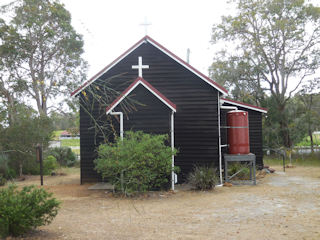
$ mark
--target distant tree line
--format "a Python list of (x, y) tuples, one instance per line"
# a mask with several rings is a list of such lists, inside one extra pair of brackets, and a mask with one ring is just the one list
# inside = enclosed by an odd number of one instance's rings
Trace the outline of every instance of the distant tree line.
[(320, 65), (320, 8), (301, 0), (237, 0), (230, 2), (235, 4), (236, 8), (235, 14), (231, 16), (223, 16), (221, 22), (213, 26), (212, 35), (212, 43), (224, 44), (225, 48), (216, 54), (210, 69), (211, 78), (231, 89), (231, 97), (238, 100), (268, 108), (268, 113), (264, 120), (264, 147), (278, 147), (283, 146), (289, 149), (307, 135), (312, 139), (312, 132), (320, 129), (319, 77), (315, 74)]
[[(76, 32), (71, 24), (71, 15), (58, 0), (16, 0), (0, 7), (0, 131), (0, 166), (9, 158), (10, 166), (22, 173), (27, 165), (35, 162), (35, 146), (40, 143), (45, 148), (52, 137), (52, 131), (56, 129), (77, 127), (77, 115), (78, 110), (73, 99), (70, 99), (70, 91), (86, 78), (86, 63), (82, 57), (84, 43), (81, 35)], [(66, 103), (73, 110), (64, 111)]]

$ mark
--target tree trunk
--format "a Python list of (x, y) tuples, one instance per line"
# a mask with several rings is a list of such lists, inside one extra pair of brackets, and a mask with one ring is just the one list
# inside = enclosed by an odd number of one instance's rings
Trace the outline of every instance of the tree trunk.
[(291, 148), (292, 146), (292, 141), (290, 135), (288, 124), (288, 120), (286, 115), (285, 112), (285, 104), (279, 104), (278, 110), (279, 110), (280, 119), (279, 124), (280, 122), (280, 132), (282, 137), (283, 143), (283, 145), (287, 148)]
[(283, 140), (283, 144), (286, 148), (290, 148), (292, 147), (292, 143), (289, 130), (288, 127), (288, 126), (287, 122), (283, 121), (280, 122), (281, 129), (280, 132), (281, 130), (281, 135)]
[(311, 152), (314, 153), (314, 143), (313, 138), (312, 131), (309, 126), (308, 130), (308, 134), (310, 138), (310, 140)]
[(19, 176), (21, 177), (23, 174), (23, 166), (22, 162), (20, 162), (19, 167)]
[(41, 116), (46, 116), (48, 115), (47, 108), (47, 102), (44, 96), (42, 96), (40, 97), (39, 95), (39, 99), (35, 99), (37, 100), (37, 105), (38, 111)]
[(6, 100), (7, 101), (7, 105), (8, 119), (9, 125), (12, 126), (15, 122), (17, 112), (16, 111), (16, 105), (14, 95), (9, 92), (9, 90), (2, 88), (0, 92)]
[(8, 112), (9, 125), (12, 126), (15, 122), (16, 114), (16, 110), (14, 100), (12, 96), (8, 93), (7, 100), (8, 104), (7, 108)]
[(41, 110), (39, 111), (40, 113), (40, 115), (47, 116), (48, 112), (47, 114), (47, 104), (46, 100), (43, 99), (42, 101)]

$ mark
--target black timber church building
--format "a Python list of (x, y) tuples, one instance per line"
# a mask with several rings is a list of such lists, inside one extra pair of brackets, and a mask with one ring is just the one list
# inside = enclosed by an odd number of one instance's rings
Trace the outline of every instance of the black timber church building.
[[(174, 159), (174, 164), (180, 167), (179, 182), (183, 180), (196, 164), (213, 165), (222, 170), (222, 154), (225, 150), (220, 146), (226, 143), (226, 130), (220, 127), (225, 125), (226, 110), (222, 110), (220, 106), (235, 106), (240, 110), (249, 111), (249, 127), (250, 149), (252, 153), (256, 154), (256, 162), (259, 167), (263, 166), (262, 144), (262, 114), (268, 111), (263, 108), (223, 98), (228, 94), (227, 90), (209, 78), (175, 55), (163, 46), (148, 36), (145, 36), (124, 53), (72, 93), (72, 96), (78, 96), (80, 103), (80, 144), (81, 166), (81, 183), (94, 182), (101, 180), (101, 178), (94, 169), (93, 161), (96, 156), (96, 149), (102, 140), (101, 134), (95, 125), (97, 118), (101, 122), (105, 122), (107, 127), (111, 125), (120, 136), (120, 119), (115, 113), (123, 113), (123, 131), (134, 130), (141, 130), (147, 133), (164, 134), (171, 136), (171, 143), (180, 151)], [(101, 94), (105, 107), (101, 108), (87, 89), (100, 89), (105, 85), (115, 92), (114, 97)], [(124, 112), (124, 102), (129, 100), (133, 110)], [(84, 106), (85, 99), (91, 103), (92, 109), (90, 113)], [(112, 134), (108, 138), (112, 142)]]

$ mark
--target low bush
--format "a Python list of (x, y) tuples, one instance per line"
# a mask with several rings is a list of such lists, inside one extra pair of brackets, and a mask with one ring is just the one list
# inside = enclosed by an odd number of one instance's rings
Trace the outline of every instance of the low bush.
[[(43, 174), (46, 175), (50, 175), (52, 172), (53, 171), (59, 167), (59, 165), (55, 157), (51, 155), (48, 155), (43, 161)], [(35, 160), (31, 161), (26, 162), (24, 169), (24, 174), (39, 175), (40, 175), (40, 163)]]
[[(100, 145), (98, 151), (98, 157), (95, 161), (95, 169), (101, 174), (103, 178), (107, 180), (114, 185), (115, 190), (121, 192), (126, 195), (130, 195), (136, 192), (143, 192), (151, 190), (167, 189), (170, 185), (170, 178), (172, 169), (171, 164), (171, 158), (172, 154), (176, 154), (176, 150), (172, 151), (170, 147), (165, 145), (165, 143), (168, 139), (168, 135), (153, 135), (144, 133), (140, 131), (136, 132), (127, 132), (123, 141), (119, 138), (113, 143)], [(178, 171), (178, 168), (174, 168), (174, 171)]]
[(60, 203), (59, 201), (52, 197), (52, 193), (49, 193), (42, 188), (37, 188), (34, 186), (26, 186), (20, 192), (15, 185), (10, 185), (9, 187), (0, 190), (0, 236), (5, 237), (10, 235), (13, 236), (18, 236), (23, 234), (34, 228), (51, 223), (55, 216), (57, 215)]
[(246, 180), (250, 179), (250, 171), (249, 167), (243, 164), (237, 162), (228, 165), (228, 176), (230, 177), (239, 171), (240, 171), (239, 173), (232, 178), (232, 180)]
[(4, 127), (5, 128), (0, 129), (0, 146), (3, 151), (5, 151), (10, 161), (8, 165), (20, 174), (28, 172), (24, 169), (25, 165), (32, 165), (36, 158), (35, 155), (35, 146), (40, 143), (43, 147), (43, 149), (46, 149), (51, 138), (51, 133), (53, 129), (52, 120), (47, 117), (43, 116), (37, 116), (31, 107), (24, 106), (23, 104), (17, 104), (17, 116), (18, 121), (14, 121), (14, 123)]
[(1, 173), (4, 178), (7, 173), (9, 168), (8, 164), (9, 162), (8, 156), (5, 154), (0, 153), (0, 175)]
[(5, 173), (5, 178), (8, 180), (13, 179), (17, 177), (17, 173), (16, 172), (13, 168), (9, 167), (8, 167), (6, 175)]
[(195, 166), (193, 171), (188, 175), (188, 182), (198, 190), (210, 190), (214, 188), (218, 181), (218, 179), (215, 168), (206, 166)]
[(49, 151), (45, 154), (48, 156), (51, 155), (55, 157), (60, 166), (65, 166), (69, 167), (74, 166), (74, 165), (76, 162), (76, 157), (75, 153), (73, 153), (71, 148), (65, 147), (56, 147), (48, 150)]
[(49, 155), (45, 160), (44, 158), (43, 167), (43, 174), (46, 175), (50, 175), (52, 172), (53, 171), (58, 168), (58, 164), (57, 161), (55, 157), (51, 155)]
[(14, 169), (9, 166), (9, 159), (8, 155), (0, 153), (0, 172), (1, 178), (5, 179), (6, 180), (12, 179), (16, 177), (16, 173)]
[(7, 182), (7, 179), (2, 175), (4, 174), (0, 173), (0, 186), (4, 186)]
[(40, 166), (39, 162), (36, 161), (36, 156), (33, 156), (35, 157), (31, 160), (29, 160), (25, 161), (25, 162), (23, 170), (23, 174), (39, 175), (40, 173)]

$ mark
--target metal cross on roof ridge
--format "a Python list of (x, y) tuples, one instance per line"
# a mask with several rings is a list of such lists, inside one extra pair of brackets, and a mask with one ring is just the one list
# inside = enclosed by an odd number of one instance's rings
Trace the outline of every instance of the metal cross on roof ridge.
[(149, 69), (149, 65), (142, 65), (142, 58), (140, 55), (138, 58), (138, 65), (132, 65), (132, 69), (138, 69), (138, 73), (139, 77), (143, 78), (142, 77), (142, 69)]
[(148, 27), (152, 25), (152, 23), (150, 22), (148, 22), (147, 17), (145, 17), (144, 22), (140, 24), (140, 26), (144, 26), (145, 30), (145, 35), (147, 35), (147, 33)]

